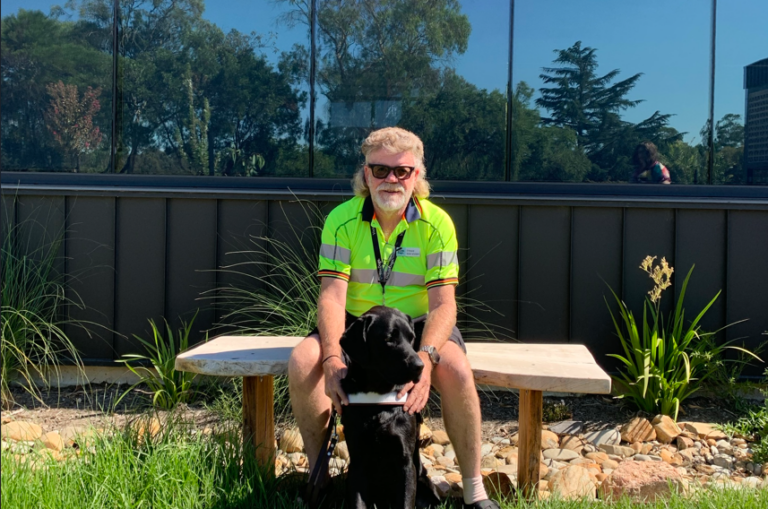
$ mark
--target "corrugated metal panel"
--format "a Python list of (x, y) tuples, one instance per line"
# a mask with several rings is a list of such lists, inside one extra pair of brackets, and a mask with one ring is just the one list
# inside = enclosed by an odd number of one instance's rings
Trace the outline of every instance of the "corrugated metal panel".
[(116, 358), (128, 353), (143, 351), (133, 337), (134, 333), (149, 339), (151, 330), (147, 320), (152, 319), (159, 327), (164, 328), (166, 273), (166, 199), (117, 199), (116, 216), (116, 287), (115, 316), (116, 330), (123, 335), (115, 337)]
[(169, 199), (167, 203), (167, 235), (165, 316), (175, 332), (183, 322), (189, 322), (198, 308), (199, 310), (190, 337), (190, 342), (196, 342), (205, 338), (202, 332), (211, 328), (214, 318), (213, 305), (209, 302), (198, 301), (199, 293), (215, 287), (216, 276), (214, 271), (216, 267), (217, 205), (215, 200)]
[[(450, 215), (455, 227), (459, 249), (458, 254), (460, 272), (464, 272), (467, 268), (468, 247), (468, 205), (450, 204), (440, 200), (435, 202), (440, 206)], [(467, 292), (466, 277), (460, 277), (460, 283), (456, 289), (456, 295), (458, 299), (463, 299)], [(457, 324), (460, 329), (466, 327), (466, 313), (460, 312), (457, 317)]]
[(3, 193), (0, 197), (0, 213), (2, 216), (0, 219), (0, 234), (2, 234), (2, 238), (4, 241), (9, 230), (14, 228), (16, 223), (16, 199), (15, 195)]
[[(643, 302), (648, 293), (653, 287), (653, 283), (646, 273), (639, 269), (642, 260), (647, 256), (657, 256), (655, 263), (659, 264), (663, 256), (671, 266), (675, 264), (674, 239), (674, 209), (626, 209), (624, 217), (623, 288), (623, 295), (624, 301), (640, 320), (641, 319)], [(663, 295), (661, 308), (666, 313), (672, 308), (673, 295), (668, 289)]]
[(550, 343), (567, 343), (569, 338), (570, 250), (570, 209), (566, 207), (521, 207), (520, 212), (520, 232), (519, 315), (519, 340), (525, 342)]
[[(719, 291), (725, 289), (726, 237), (726, 211), (700, 211), (678, 210), (676, 220), (676, 247), (674, 285), (676, 300), (679, 295), (684, 279), (691, 267), (695, 265), (685, 297), (684, 305), (689, 320), (694, 318)], [(701, 325), (704, 331), (713, 331), (725, 326), (725, 296), (724, 291), (702, 320)]]
[[(727, 222), (728, 227), (727, 258), (727, 293), (726, 322), (730, 323), (748, 318), (747, 322), (727, 329), (727, 340), (746, 337), (744, 341), (747, 347), (753, 349), (768, 338), (760, 335), (768, 329), (768, 213), (760, 211), (729, 211)], [(766, 366), (750, 369), (745, 374), (755, 376), (761, 375)]]
[(29, 252), (40, 254), (44, 252), (55, 242), (59, 242), (59, 248), (56, 254), (55, 269), (62, 275), (66, 270), (66, 248), (64, 240), (65, 232), (65, 196), (18, 196), (17, 201), (17, 222), (22, 239), (29, 247)]
[(570, 302), (571, 306), (571, 342), (586, 345), (598, 361), (603, 365), (612, 365), (616, 363), (605, 356), (609, 353), (618, 353), (622, 351), (606, 305), (606, 300), (615, 314), (618, 308), (609, 290), (609, 285), (620, 297), (622, 293), (622, 249), (623, 215), (621, 209), (592, 208), (573, 208), (573, 217)]
[[(217, 288), (231, 287), (253, 289), (262, 288), (262, 285), (253, 277), (264, 273), (263, 267), (259, 267), (258, 262), (263, 262), (263, 256), (257, 253), (264, 250), (265, 241), (259, 239), (267, 234), (267, 201), (218, 200), (217, 269)], [(226, 311), (225, 307), (217, 306), (216, 318), (217, 322)]]
[[(84, 358), (108, 361), (113, 359), (113, 344), (115, 285), (115, 198), (80, 197), (67, 199), (67, 232), (66, 239), (69, 282), (68, 295), (73, 299), (81, 299), (85, 309), (73, 308), (69, 311), (71, 319), (91, 323), (85, 324), (90, 334), (81, 327), (68, 326), (65, 330)], [(102, 327), (92, 325), (92, 323), (101, 323)]]
[(467, 262), (463, 268), (466, 279), (467, 297), (470, 301), (478, 301), (494, 309), (495, 313), (479, 312), (476, 307), (471, 308), (468, 314), (467, 326), (471, 329), (464, 336), (470, 339), (474, 336), (487, 339), (487, 334), (481, 330), (485, 327), (491, 328), (499, 339), (511, 339), (517, 337), (518, 244), (518, 207), (472, 205), (470, 209), (468, 226), (469, 240)]

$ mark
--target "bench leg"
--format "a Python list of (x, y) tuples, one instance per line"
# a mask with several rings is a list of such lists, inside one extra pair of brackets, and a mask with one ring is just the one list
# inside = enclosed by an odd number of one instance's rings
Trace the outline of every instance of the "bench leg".
[(518, 488), (526, 499), (533, 499), (537, 497), (538, 491), (541, 445), (541, 429), (543, 406), (543, 391), (525, 390), (521, 389), (519, 397), (519, 439), (518, 444), (519, 448), (518, 469)]
[[(274, 460), (275, 453), (274, 398), (274, 376), (261, 376), (243, 377), (243, 439), (246, 443), (250, 440), (256, 447), (256, 457), (259, 464), (263, 466), (271, 465)], [(274, 467), (267, 471), (274, 472)]]

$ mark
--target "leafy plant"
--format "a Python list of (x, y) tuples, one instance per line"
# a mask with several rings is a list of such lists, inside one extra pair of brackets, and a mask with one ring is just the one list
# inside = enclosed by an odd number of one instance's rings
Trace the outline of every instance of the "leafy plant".
[[(153, 406), (163, 409), (173, 409), (177, 404), (189, 402), (194, 394), (193, 383), (198, 374), (175, 370), (175, 361), (177, 354), (189, 347), (189, 337), (197, 312), (189, 323), (183, 322), (174, 339), (174, 333), (168, 322), (164, 319), (166, 334), (165, 338), (153, 320), (149, 320), (153, 335), (152, 342), (137, 335), (133, 336), (147, 349), (148, 355), (136, 354), (126, 354), (117, 362), (123, 362), (129, 370), (138, 377), (139, 381), (128, 389), (116, 402), (115, 406), (133, 389), (141, 384), (147, 385), (153, 394)], [(138, 362), (148, 362), (154, 369), (139, 365), (131, 364)]]
[(78, 367), (81, 375), (85, 378), (79, 352), (62, 328), (65, 323), (83, 326), (81, 322), (66, 319), (66, 307), (71, 306), (84, 307), (76, 294), (72, 297), (67, 297), (64, 275), (57, 272), (56, 266), (64, 232), (53, 236), (54, 240), (35, 246), (29, 237), (27, 228), (37, 224), (31, 219), (15, 225), (6, 224), (6, 230), (2, 240), (2, 293), (0, 349), (1, 368), (0, 381), (3, 407), (9, 408), (14, 401), (10, 388), (11, 381), (19, 381), (24, 389), (37, 400), (42, 401), (36, 380), (45, 387), (49, 387), (51, 375), (57, 380), (60, 375), (59, 365), (64, 360)]
[(719, 345), (713, 340), (716, 332), (702, 332), (699, 322), (719, 296), (720, 292), (687, 324), (683, 305), (686, 289), (694, 267), (690, 269), (684, 281), (672, 316), (666, 320), (660, 309), (662, 292), (671, 285), (671, 277), (674, 270), (663, 257), (660, 265), (654, 266), (655, 257), (647, 256), (639, 267), (648, 273), (655, 284), (644, 301), (642, 322), (638, 323), (626, 304), (609, 288), (619, 308), (619, 321), (609, 307), (609, 312), (625, 354), (608, 354), (622, 362), (624, 368), (614, 380), (625, 387), (626, 393), (620, 396), (629, 399), (640, 409), (649, 413), (660, 413), (677, 418), (681, 402), (699, 389), (702, 381), (713, 373), (710, 368), (712, 359), (720, 358), (725, 349), (733, 349), (761, 360), (755, 355), (746, 349), (732, 345), (733, 340)]

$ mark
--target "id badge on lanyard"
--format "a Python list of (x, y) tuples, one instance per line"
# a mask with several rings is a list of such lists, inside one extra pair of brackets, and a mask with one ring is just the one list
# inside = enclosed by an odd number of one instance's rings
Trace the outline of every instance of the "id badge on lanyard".
[(401, 246), (406, 230), (402, 231), (398, 236), (395, 243), (394, 249), (386, 265), (383, 262), (379, 245), (378, 236), (376, 229), (372, 224), (371, 226), (371, 234), (376, 262), (378, 281), (382, 288), (382, 305), (386, 306), (386, 285), (391, 276), (394, 265), (397, 257), (397, 253)]

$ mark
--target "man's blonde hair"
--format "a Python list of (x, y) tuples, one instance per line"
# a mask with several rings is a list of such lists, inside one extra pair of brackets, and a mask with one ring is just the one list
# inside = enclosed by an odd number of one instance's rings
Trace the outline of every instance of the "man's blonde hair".
[[(413, 154), (416, 166), (420, 170), (417, 182), (415, 183), (413, 195), (419, 198), (428, 198), (430, 193), (430, 187), (426, 179), (426, 169), (423, 162), (424, 154), (423, 144), (419, 137), (413, 133), (404, 129), (396, 127), (389, 127), (374, 131), (363, 142), (361, 150), (365, 157), (365, 164), (367, 164), (369, 155), (377, 150), (384, 149), (391, 153), (408, 152)], [(356, 196), (366, 197), (371, 194), (365, 179), (364, 166), (361, 166), (352, 179), (352, 186)]]

